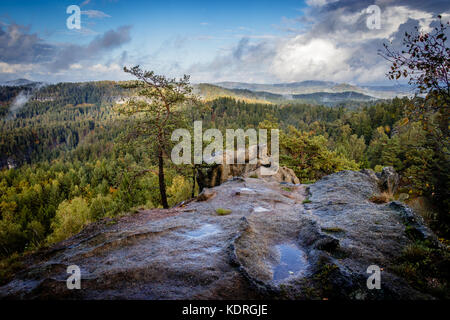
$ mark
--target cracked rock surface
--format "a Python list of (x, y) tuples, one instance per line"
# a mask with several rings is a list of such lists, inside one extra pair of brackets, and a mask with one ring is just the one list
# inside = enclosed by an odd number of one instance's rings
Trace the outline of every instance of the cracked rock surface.
[[(390, 266), (408, 244), (412, 243), (405, 231), (406, 225), (411, 222), (419, 234), (434, 241), (434, 235), (409, 208), (400, 203), (374, 204), (367, 199), (380, 191), (376, 179), (365, 172), (343, 171), (326, 177), (311, 185), (280, 183), (276, 180), (253, 178), (235, 178), (211, 189), (205, 189), (205, 196), (168, 210), (146, 210), (114, 220), (103, 220), (87, 226), (81, 233), (50, 248), (23, 257), (23, 270), (18, 271), (10, 282), (0, 288), (0, 297), (10, 299), (52, 298), (63, 299), (259, 299), (263, 298), (306, 299), (336, 298), (341, 299), (402, 299), (433, 298), (410, 287), (401, 277), (390, 272)], [(67, 290), (67, 268), (72, 264), (81, 268), (81, 290)], [(381, 290), (369, 290), (366, 285), (368, 275), (366, 271), (371, 264), (381, 267)], [(224, 214), (219, 214), (217, 209), (227, 209)]]

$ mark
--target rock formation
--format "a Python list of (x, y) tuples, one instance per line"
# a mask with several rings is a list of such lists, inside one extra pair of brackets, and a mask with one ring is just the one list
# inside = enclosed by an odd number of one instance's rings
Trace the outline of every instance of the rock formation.
[[(280, 183), (276, 178), (256, 179), (247, 172), (246, 177), (233, 178), (211, 189), (206, 189), (198, 199), (168, 210), (157, 209), (143, 211), (114, 220), (106, 219), (87, 226), (81, 233), (50, 248), (24, 257), (22, 261), (23, 267), (10, 282), (0, 287), (0, 297), (18, 299), (43, 298), (76, 299), (245, 299), (263, 298), (300, 299), (413, 299), (434, 297), (413, 288), (399, 275), (392, 271), (392, 264), (406, 246), (413, 243), (407, 230), (413, 229), (416, 235), (438, 244), (433, 234), (409, 208), (398, 202), (376, 205), (367, 199), (380, 192), (380, 180), (392, 186), (392, 180), (380, 178), (370, 171), (359, 172), (345, 171), (330, 175), (311, 185)], [(68, 290), (66, 286), (67, 268), (72, 264), (81, 268), (81, 290)], [(367, 268), (372, 265), (381, 267), (381, 289), (367, 289)]]
[[(218, 158), (222, 158), (222, 164), (215, 164), (198, 166), (197, 171), (197, 182), (201, 191), (206, 187), (215, 187), (234, 177), (255, 177), (272, 181), (284, 182), (296, 184), (299, 184), (299, 180), (292, 169), (285, 167), (279, 167), (275, 175), (266, 176), (261, 173), (261, 167), (270, 166), (271, 160), (267, 155), (267, 147), (264, 145), (256, 145), (246, 149), (239, 149), (232, 155), (227, 151), (214, 156)], [(244, 164), (237, 164), (237, 159), (238, 159), (240, 155), (245, 162)], [(234, 164), (227, 164), (227, 158), (231, 158), (234, 157)], [(209, 159), (203, 159), (207, 161)]]

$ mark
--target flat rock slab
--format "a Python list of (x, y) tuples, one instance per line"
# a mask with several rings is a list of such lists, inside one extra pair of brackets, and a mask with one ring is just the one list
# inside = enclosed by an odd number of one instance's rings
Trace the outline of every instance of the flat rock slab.
[[(272, 298), (302, 299), (341, 298), (359, 299), (432, 298), (413, 289), (402, 278), (383, 270), (381, 290), (369, 290), (366, 285), (368, 267), (375, 264), (387, 271), (392, 262), (411, 241), (405, 233), (405, 214), (414, 214), (401, 204), (376, 204), (369, 202), (368, 198), (379, 191), (376, 181), (369, 175), (360, 172), (344, 171), (328, 176), (312, 185), (284, 184), (266, 179), (246, 178), (235, 178), (211, 189), (215, 196), (203, 198), (169, 210), (147, 210), (115, 220), (103, 220), (88, 226), (79, 234), (50, 248), (24, 257), (22, 263), (27, 267), (16, 273), (14, 279), (0, 288), (0, 297), (14, 299), (52, 298), (63, 299), (249, 299)], [(81, 268), (81, 290), (68, 290), (66, 284), (69, 275), (66, 271), (71, 264)], [(427, 236), (433, 235), (417, 219), (416, 223)]]

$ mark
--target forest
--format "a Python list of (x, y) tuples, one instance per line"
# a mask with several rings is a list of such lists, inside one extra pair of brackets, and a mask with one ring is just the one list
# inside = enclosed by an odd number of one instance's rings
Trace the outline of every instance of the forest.
[(384, 56), (392, 63), (388, 77), (392, 79), (407, 78), (419, 90), (415, 96), (385, 100), (351, 102), (330, 106), (293, 101), (263, 102), (245, 90), (234, 90), (232, 96), (227, 96), (215, 86), (201, 85), (206, 90), (202, 98), (194, 91), (187, 76), (178, 80), (142, 70), (139, 66), (123, 69), (138, 80), (122, 82), (105, 81), (78, 83), (63, 83), (41, 86), (0, 87), (0, 259), (1, 273), (9, 272), (12, 261), (19, 256), (53, 244), (77, 233), (87, 224), (107, 217), (112, 221), (122, 215), (132, 214), (142, 209), (168, 208), (197, 195), (199, 190), (195, 177), (199, 168), (191, 165), (176, 166), (170, 161), (171, 133), (176, 128), (192, 129), (194, 121), (202, 120), (204, 130), (216, 127), (224, 133), (225, 129), (276, 128), (280, 129), (280, 164), (291, 168), (303, 184), (312, 183), (327, 175), (344, 170), (372, 169), (377, 172), (390, 165), (400, 174), (400, 187), (396, 193), (385, 193), (377, 202), (403, 201), (416, 210), (445, 244), (450, 236), (450, 217), (449, 100), (448, 75), (450, 50), (445, 45), (445, 31), (448, 26), (441, 24), (435, 35), (404, 36), (410, 55), (393, 51), (386, 45)]
[[(1, 170), (0, 175), (0, 256), (5, 258), (18, 253), (31, 251), (64, 239), (80, 231), (85, 224), (107, 217), (115, 217), (144, 208), (162, 207), (158, 186), (157, 161), (144, 141), (137, 140), (133, 143), (125, 139), (133, 120), (117, 111), (117, 99), (128, 94), (118, 83), (108, 82), (53, 84), (36, 91), (30, 101), (9, 120), (4, 113), (0, 125)], [(449, 226), (445, 213), (449, 210), (449, 164), (437, 156), (426, 131), (419, 122), (409, 121), (406, 115), (409, 106), (422, 98), (407, 98), (373, 102), (357, 108), (333, 107), (304, 104), (285, 104), (281, 105), (250, 103), (233, 98), (221, 97), (204, 103), (201, 112), (186, 109), (191, 124), (196, 120), (202, 120), (204, 128), (281, 128), (280, 144), (281, 164), (292, 168), (303, 183), (311, 183), (328, 174), (342, 170), (355, 170), (370, 168), (379, 171), (384, 166), (393, 166), (401, 176), (401, 187), (398, 194), (389, 196), (410, 201), (418, 199), (427, 203), (426, 220), (441, 237), (448, 238)], [(165, 153), (167, 196), (170, 207), (199, 193), (193, 182), (193, 168), (172, 166)], [(1, 89), (6, 105), (14, 95), (8, 87)]]

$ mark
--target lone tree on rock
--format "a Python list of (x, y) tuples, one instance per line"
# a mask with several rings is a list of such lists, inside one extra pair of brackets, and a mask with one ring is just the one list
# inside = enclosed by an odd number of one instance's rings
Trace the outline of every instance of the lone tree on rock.
[(189, 83), (189, 76), (185, 75), (182, 79), (170, 79), (161, 75), (157, 75), (152, 71), (147, 71), (143, 70), (138, 66), (130, 68), (124, 67), (124, 71), (134, 76), (137, 80), (127, 82), (123, 87), (130, 89), (135, 89), (135, 95), (120, 107), (120, 112), (129, 116), (136, 117), (133, 125), (132, 134), (137, 138), (139, 137), (144, 138), (149, 148), (155, 152), (158, 164), (158, 170), (159, 188), (162, 206), (167, 209), (168, 205), (164, 172), (164, 159), (171, 144), (170, 137), (173, 130), (183, 125), (184, 121), (184, 115), (182, 106), (190, 101), (195, 101), (195, 97), (192, 92), (192, 88)]
[(404, 124), (408, 123), (409, 119), (421, 123), (426, 134), (426, 140), (427, 148), (432, 151), (432, 160), (428, 163), (424, 162), (424, 167), (431, 168), (433, 187), (431, 196), (440, 212), (438, 220), (444, 231), (450, 234), (450, 144), (449, 125), (450, 103), (450, 51), (448, 39), (450, 32), (450, 23), (442, 23), (442, 17), (438, 16), (438, 24), (429, 32), (421, 32), (417, 26), (411, 33), (406, 32), (403, 41), (403, 51), (397, 51), (388, 45), (384, 44), (384, 50), (379, 54), (392, 63), (387, 75), (391, 80), (405, 78), (417, 88), (417, 93), (424, 95), (424, 99), (411, 99)]
[(414, 31), (410, 33), (406, 32), (403, 41), (404, 48), (400, 51), (394, 49), (387, 44), (383, 44), (384, 48), (380, 55), (391, 62), (391, 68), (387, 75), (389, 79), (394, 80), (399, 79), (403, 77), (409, 80), (409, 84), (415, 85), (419, 93), (426, 95), (426, 99), (435, 99), (439, 97), (440, 101), (434, 101), (434, 103), (427, 104), (428, 108), (416, 111), (422, 112), (435, 111), (448, 112), (450, 100), (450, 49), (448, 45), (447, 37), (450, 32), (450, 26), (449, 22), (443, 23), (439, 15), (438, 27), (434, 27), (429, 33), (421, 32), (416, 26)]

